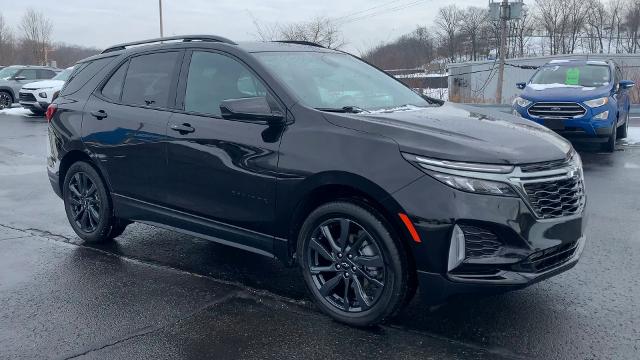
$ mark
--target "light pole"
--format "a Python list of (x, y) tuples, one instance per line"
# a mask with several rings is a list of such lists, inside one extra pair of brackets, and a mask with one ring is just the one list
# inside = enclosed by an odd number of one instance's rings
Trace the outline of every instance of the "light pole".
[(163, 21), (162, 4), (162, 0), (158, 0), (159, 6), (159, 16), (160, 34), (161, 39), (163, 36)]
[(500, 24), (501, 28), (500, 45), (500, 51), (499, 49), (500, 56), (498, 78), (496, 93), (496, 103), (501, 105), (502, 101), (503, 84), (504, 74), (505, 59), (506, 45), (507, 21), (509, 18), (509, 4), (508, 0), (503, 0), (503, 1), (500, 7)]

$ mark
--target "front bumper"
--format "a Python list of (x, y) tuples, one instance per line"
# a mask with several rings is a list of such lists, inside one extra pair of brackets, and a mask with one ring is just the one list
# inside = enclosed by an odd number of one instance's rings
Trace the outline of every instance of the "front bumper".
[[(514, 106), (513, 110), (516, 115), (550, 128), (562, 136), (571, 140), (589, 142), (606, 142), (613, 131), (613, 127), (617, 120), (615, 110), (609, 106), (605, 106), (594, 109), (588, 108), (584, 116), (572, 119), (547, 119), (531, 116), (527, 110), (532, 104), (525, 108)], [(610, 111), (607, 120), (597, 120), (592, 118), (605, 111)], [(550, 125), (550, 121), (560, 126), (556, 128)]]
[[(426, 176), (393, 194), (393, 198), (409, 215), (422, 241), (410, 244), (417, 268), (420, 292), (428, 304), (437, 304), (443, 302), (453, 295), (472, 292), (493, 293), (519, 289), (569, 269), (576, 264), (585, 246), (585, 227), (584, 208), (574, 215), (548, 219), (538, 219), (522, 198), (482, 195), (455, 190), (428, 176)], [(447, 271), (447, 261), (454, 225), (474, 227), (495, 235), (493, 242), (500, 244), (487, 253), (470, 255), (468, 244), (464, 262), (452, 271)], [(539, 268), (529, 266), (534, 259), (545, 259), (547, 252), (550, 260)], [(556, 248), (559, 255), (555, 257)]]
[(38, 90), (21, 90), (19, 93), (19, 102), (21, 106), (30, 110), (37, 112), (45, 112), (50, 103), (48, 99), (41, 98), (38, 93), (41, 92)]

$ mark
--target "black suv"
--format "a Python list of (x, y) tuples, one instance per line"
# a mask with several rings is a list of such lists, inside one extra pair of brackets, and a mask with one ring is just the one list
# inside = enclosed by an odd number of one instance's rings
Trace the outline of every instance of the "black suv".
[(585, 200), (581, 160), (568, 142), (542, 126), (512, 116), (421, 97), (394, 78), (351, 55), (310, 44), (277, 42), (236, 43), (217, 36), (182, 36), (118, 45), (78, 63), (68, 82), (48, 110), (50, 154), (48, 158), (48, 174), (55, 192), (62, 197), (71, 226), (82, 239), (93, 242), (114, 239), (134, 220), (234, 246), (300, 266), (306, 285), (320, 308), (334, 318), (356, 326), (380, 323), (397, 313), (411, 298), (418, 286), (428, 304), (441, 303), (452, 295), (470, 292), (495, 292), (517, 289), (574, 267), (585, 243), (583, 217)]

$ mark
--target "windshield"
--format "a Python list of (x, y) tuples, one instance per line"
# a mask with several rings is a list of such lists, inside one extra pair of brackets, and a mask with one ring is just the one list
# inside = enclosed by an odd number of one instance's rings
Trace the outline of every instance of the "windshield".
[(62, 71), (52, 78), (52, 80), (57, 80), (66, 81), (73, 70), (73, 66)]
[(541, 68), (532, 78), (531, 84), (544, 85), (556, 85), (570, 86), (593, 87), (598, 87), (608, 85), (610, 81), (610, 71), (608, 66), (600, 65), (579, 65), (575, 66), (567, 65), (548, 65)]
[(321, 109), (353, 109), (371, 111), (389, 109), (394, 109), (398, 110), (429, 106), (428, 102), (408, 88), (371, 66), (347, 54), (312, 52), (264, 52), (254, 54), (260, 61), (298, 95), (304, 104), (311, 107)]
[(8, 67), (1, 70), (0, 71), (0, 79), (6, 80), (10, 78), (16, 74), (20, 69), (21, 68), (12, 67)]

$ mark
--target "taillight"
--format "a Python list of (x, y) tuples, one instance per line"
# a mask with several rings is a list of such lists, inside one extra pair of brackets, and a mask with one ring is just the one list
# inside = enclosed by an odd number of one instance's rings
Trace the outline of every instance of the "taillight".
[(55, 114), (57, 109), (57, 105), (55, 104), (50, 104), (47, 109), (45, 115), (46, 118), (49, 123)]

